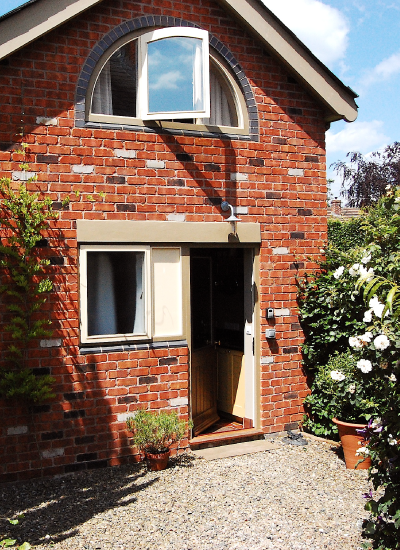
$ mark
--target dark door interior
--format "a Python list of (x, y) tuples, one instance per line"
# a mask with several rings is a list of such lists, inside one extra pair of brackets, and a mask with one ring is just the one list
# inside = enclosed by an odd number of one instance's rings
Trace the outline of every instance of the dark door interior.
[(244, 374), (243, 370), (244, 334), (244, 258), (243, 249), (235, 248), (218, 248), (214, 249), (191, 249), (191, 329), (192, 335), (191, 366), (192, 416), (194, 424), (194, 435), (197, 435), (214, 423), (222, 416), (244, 417)]

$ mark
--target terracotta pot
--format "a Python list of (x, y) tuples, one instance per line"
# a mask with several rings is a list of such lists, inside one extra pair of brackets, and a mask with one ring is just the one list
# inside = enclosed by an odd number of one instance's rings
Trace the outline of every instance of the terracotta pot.
[(145, 453), (147, 462), (148, 469), (152, 471), (158, 471), (163, 470), (167, 468), (170, 452), (169, 450), (163, 452), (157, 453), (151, 453), (147, 452)]
[[(346, 468), (350, 469), (354, 469), (358, 461), (364, 457), (355, 454), (360, 447), (366, 446), (366, 442), (363, 436), (358, 434), (356, 430), (362, 430), (367, 425), (363, 424), (349, 423), (341, 421), (333, 417), (332, 421), (337, 425), (346, 463)], [(358, 465), (356, 469), (368, 469), (371, 465), (371, 459), (368, 457)]]

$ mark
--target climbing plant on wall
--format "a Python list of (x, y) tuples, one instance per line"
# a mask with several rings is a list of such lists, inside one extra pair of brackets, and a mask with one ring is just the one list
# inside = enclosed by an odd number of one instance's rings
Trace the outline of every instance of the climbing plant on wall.
[[(42, 257), (43, 249), (37, 245), (42, 241), (44, 232), (49, 230), (50, 221), (57, 217), (57, 213), (52, 210), (52, 203), (50, 197), (42, 197), (40, 191), (34, 191), (36, 176), (28, 177), (27, 166), (26, 162), (20, 166), (22, 172), (22, 181), (16, 185), (10, 178), (0, 178), (0, 219), (1, 231), (0, 254), (0, 291), (3, 303), (3, 344), (0, 374), (0, 397), (19, 398), (35, 402), (41, 402), (54, 396), (51, 389), (53, 380), (49, 375), (35, 376), (34, 370), (28, 367), (29, 349), (32, 342), (40, 338), (49, 338), (52, 334), (48, 314), (43, 308), (53, 284), (47, 273), (48, 260)], [(26, 144), (22, 144), (20, 153), (25, 154)]]

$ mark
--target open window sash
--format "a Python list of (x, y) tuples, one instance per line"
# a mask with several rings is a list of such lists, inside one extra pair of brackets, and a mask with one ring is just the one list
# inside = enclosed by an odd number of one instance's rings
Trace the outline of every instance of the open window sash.
[(173, 120), (197, 118), (208, 118), (210, 114), (210, 92), (209, 59), (208, 32), (200, 29), (180, 27), (160, 29), (141, 35), (138, 41), (138, 67), (139, 81), (137, 103), (138, 116), (143, 120)]

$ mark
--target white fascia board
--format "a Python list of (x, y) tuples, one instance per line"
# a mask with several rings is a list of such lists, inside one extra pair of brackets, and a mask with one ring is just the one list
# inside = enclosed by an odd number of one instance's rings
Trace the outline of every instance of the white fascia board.
[(326, 115), (328, 120), (344, 119), (350, 123), (357, 118), (357, 107), (352, 92), (342, 83), (332, 75), (328, 69), (324, 70), (324, 65), (316, 60), (306, 47), (302, 47), (302, 43), (270, 14), (269, 10), (257, 0), (217, 0), (240, 19), (242, 23), (266, 45), (267, 49), (271, 51), (287, 66), (290, 71), (296, 75), (303, 84), (327, 106), (330, 112)]
[(100, 3), (103, 0), (40, 0), (40, 1), (27, 6), (1, 21), (0, 22), (0, 59), (4, 58), (71, 19), (96, 4)]

